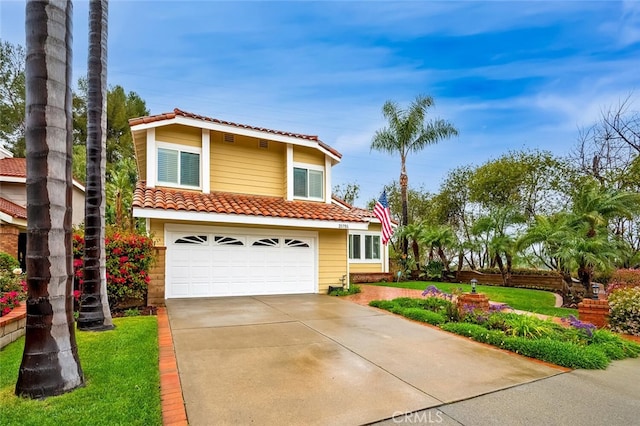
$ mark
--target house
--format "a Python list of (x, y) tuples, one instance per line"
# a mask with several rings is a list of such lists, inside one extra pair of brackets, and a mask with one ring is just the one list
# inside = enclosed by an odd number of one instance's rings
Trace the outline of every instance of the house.
[[(10, 152), (0, 146), (0, 252), (4, 252), (16, 257), (20, 261), (22, 269), (26, 269), (25, 259), (26, 247), (27, 214), (26, 185), (27, 170), (25, 158), (14, 158)], [(72, 221), (74, 225), (80, 225), (84, 220), (85, 187), (74, 179), (73, 186), (72, 209), (73, 207)]]
[(326, 293), (329, 287), (340, 285), (351, 270), (385, 272), (388, 264), (388, 249), (380, 243), (380, 223), (374, 216), (331, 197), (332, 168), (340, 162), (341, 154), (315, 136), (267, 129), (220, 120), (176, 109), (172, 112), (129, 120), (135, 149), (139, 178), (134, 194), (133, 216), (144, 219), (159, 253), (149, 290), (149, 304), (161, 304), (167, 298), (308, 293)]

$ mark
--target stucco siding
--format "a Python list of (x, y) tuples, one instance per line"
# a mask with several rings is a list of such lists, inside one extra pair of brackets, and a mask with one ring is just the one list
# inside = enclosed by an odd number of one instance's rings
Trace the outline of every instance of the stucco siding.
[(293, 153), (293, 161), (298, 163), (315, 164), (313, 165), (325, 166), (325, 158), (324, 154), (316, 149), (306, 147), (298, 146), (294, 146)]
[(211, 191), (221, 191), (281, 197), (285, 196), (283, 181), (285, 181), (285, 153), (283, 144), (276, 143), (272, 141), (268, 141), (268, 148), (260, 148), (258, 139), (236, 135), (233, 143), (223, 142), (223, 133), (211, 132), (211, 155), (210, 159), (211, 169)]
[(347, 232), (344, 230), (320, 230), (319, 235), (319, 293), (327, 293), (328, 285), (338, 285), (342, 276), (347, 275)]

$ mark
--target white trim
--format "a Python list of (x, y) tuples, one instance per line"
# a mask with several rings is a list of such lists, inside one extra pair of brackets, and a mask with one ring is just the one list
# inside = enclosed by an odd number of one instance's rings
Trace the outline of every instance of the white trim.
[(10, 224), (23, 227), (27, 227), (27, 221), (24, 219), (15, 218), (12, 216), (4, 212), (0, 212), (0, 221)]
[(202, 141), (201, 164), (201, 180), (202, 192), (206, 194), (210, 194), (210, 178), (211, 174), (210, 165), (210, 131), (206, 129), (202, 129)]
[(293, 144), (286, 144), (286, 170), (285, 174), (286, 178), (286, 193), (287, 191), (286, 197), (287, 201), (293, 201), (294, 198), (293, 193)]
[(155, 132), (155, 128), (148, 128), (147, 131), (146, 158), (147, 162), (146, 179), (146, 186), (149, 188), (154, 188), (156, 185), (157, 163), (156, 148)]
[(369, 224), (365, 222), (343, 222), (323, 220), (316, 220), (259, 216), (251, 216), (235, 214), (224, 214), (204, 212), (182, 211), (154, 209), (133, 208), (133, 216), (144, 218), (172, 220), (180, 220), (211, 223), (216, 222), (232, 224), (271, 226), (310, 228), (323, 229), (343, 229), (366, 230)]
[(131, 132), (135, 131), (154, 128), (164, 126), (171, 124), (180, 124), (188, 126), (202, 128), (227, 133), (231, 133), (261, 139), (265, 139), (273, 141), (314, 148), (319, 150), (331, 158), (337, 163), (341, 161), (340, 157), (320, 145), (319, 141), (315, 141), (269, 132), (218, 123), (197, 119), (180, 116), (176, 116), (175, 118), (139, 124), (131, 127)]
[(332, 168), (331, 162), (329, 158), (325, 156), (324, 176), (325, 192), (325, 201), (327, 204), (331, 204), (332, 200), (331, 172)]
[[(184, 152), (191, 153), (199, 155), (199, 169), (200, 185), (196, 186), (184, 185), (179, 183), (167, 182), (156, 180), (158, 186), (196, 190), (202, 189), (203, 180), (202, 177), (203, 172), (202, 171), (203, 167), (202, 160), (202, 148), (160, 141), (156, 141), (156, 146), (155, 153), (159, 149), (163, 149), (175, 151), (179, 153)], [(178, 158), (178, 182), (180, 179), (180, 158)], [(157, 166), (157, 161), (156, 159), (155, 167), (157, 176), (158, 171)]]

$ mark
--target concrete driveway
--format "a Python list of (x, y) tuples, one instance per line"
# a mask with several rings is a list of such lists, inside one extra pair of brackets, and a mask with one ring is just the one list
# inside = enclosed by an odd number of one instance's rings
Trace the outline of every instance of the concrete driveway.
[(273, 296), (166, 300), (189, 424), (194, 426), (218, 424), (357, 425), (391, 418), (401, 413), (427, 409), (559, 374), (562, 370), (403, 319), (379, 310), (325, 295), (287, 295)]

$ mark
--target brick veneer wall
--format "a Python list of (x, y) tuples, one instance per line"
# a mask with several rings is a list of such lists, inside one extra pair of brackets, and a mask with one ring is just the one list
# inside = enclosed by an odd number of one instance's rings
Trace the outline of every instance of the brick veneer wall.
[(12, 225), (0, 225), (0, 252), (8, 253), (14, 257), (16, 257), (18, 252), (18, 242), (20, 230), (16, 227)]
[(165, 306), (165, 273), (166, 251), (166, 247), (154, 247), (155, 261), (150, 271), (150, 282), (148, 287), (147, 300), (147, 305), (152, 306)]

